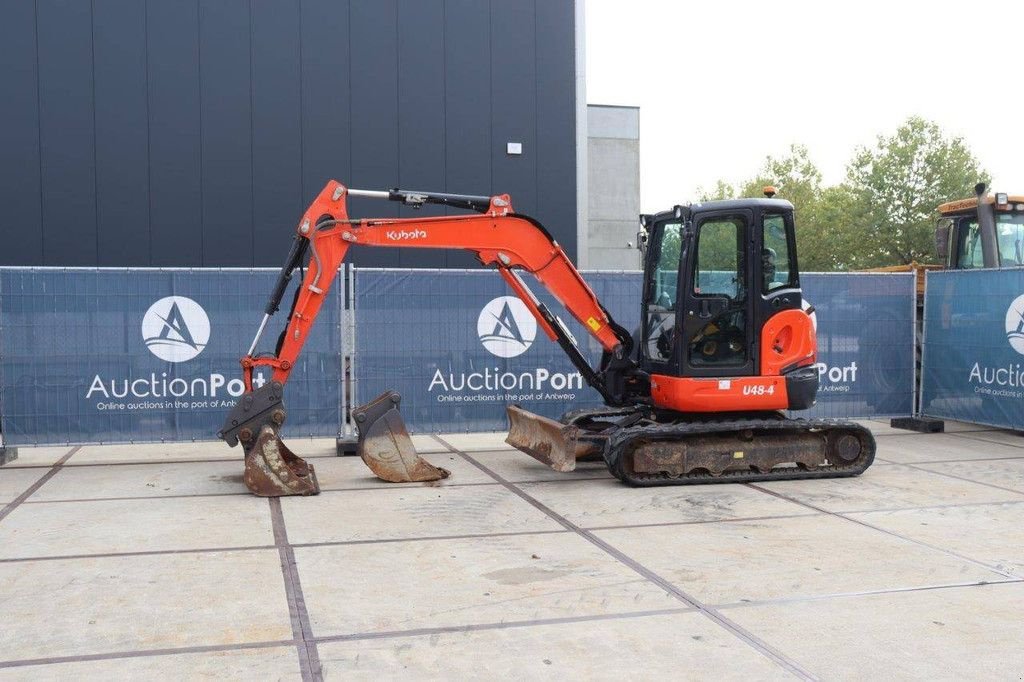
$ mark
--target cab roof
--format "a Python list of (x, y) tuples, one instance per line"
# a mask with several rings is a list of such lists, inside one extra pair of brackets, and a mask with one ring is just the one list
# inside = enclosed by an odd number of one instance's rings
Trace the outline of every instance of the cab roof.
[[(977, 208), (978, 199), (973, 197), (971, 198), (952, 201), (941, 204), (938, 208), (938, 212), (943, 215), (970, 212)], [(1024, 195), (1008, 195), (1007, 204), (1001, 204), (996, 206), (997, 210), (1010, 210), (1009, 204), (1024, 204)], [(982, 201), (986, 204), (994, 204), (995, 198), (993, 194), (988, 194)]]
[[(774, 210), (778, 211), (787, 210), (792, 211), (794, 208), (792, 203), (785, 199), (753, 198), (742, 198), (738, 199), (718, 200), (699, 202), (694, 202), (690, 204), (681, 206), (685, 213), (691, 214), (723, 210), (738, 210), (756, 208), (763, 210)], [(652, 221), (661, 221), (673, 216), (675, 207), (651, 215)]]

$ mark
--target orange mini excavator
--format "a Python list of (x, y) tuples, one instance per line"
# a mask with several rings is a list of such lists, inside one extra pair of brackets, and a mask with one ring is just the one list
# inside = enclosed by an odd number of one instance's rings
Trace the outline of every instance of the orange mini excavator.
[[(570, 471), (580, 457), (601, 457), (619, 480), (638, 486), (852, 476), (863, 472), (873, 461), (876, 443), (867, 428), (829, 419), (788, 419), (782, 411), (807, 409), (814, 403), (818, 385), (813, 309), (803, 310), (796, 254), (792, 205), (766, 189), (766, 198), (718, 201), (682, 206), (641, 218), (645, 262), (640, 328), (632, 334), (615, 322), (555, 240), (538, 221), (514, 212), (509, 195), (486, 197), (397, 190), (373, 191), (350, 189), (331, 180), (305, 213), (249, 351), (241, 361), (246, 389), (218, 435), (232, 446), (241, 441), (246, 457), (245, 482), (258, 495), (314, 494), (319, 491), (313, 468), (286, 448), (278, 435), (286, 416), (282, 391), (349, 246), (458, 249), (473, 252), (483, 266), (493, 267), (531, 312), (546, 335), (561, 346), (587, 383), (604, 398), (604, 408), (569, 412), (558, 422), (510, 405), (508, 443), (557, 470)], [(359, 432), (359, 453), (373, 471), (386, 480), (431, 480), (448, 475), (418, 457), (399, 413), (397, 394), (389, 392), (352, 412)], [(382, 199), (410, 205), (440, 204), (474, 213), (422, 218), (349, 218), (345, 205), (348, 195)], [(604, 348), (598, 367), (591, 367), (562, 321), (531, 292), (519, 272), (530, 272)], [(260, 337), (279, 305), (293, 272), (308, 259), (308, 264), (274, 353), (256, 353)], [(269, 368), (272, 380), (253, 390), (252, 373), (255, 367)]]

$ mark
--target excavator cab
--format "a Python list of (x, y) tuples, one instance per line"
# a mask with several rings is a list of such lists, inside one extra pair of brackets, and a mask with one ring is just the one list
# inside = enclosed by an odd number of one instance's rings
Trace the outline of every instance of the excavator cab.
[[(646, 256), (641, 321), (640, 368), (663, 383), (679, 379), (760, 377), (772, 362), (764, 361), (782, 353), (770, 348), (766, 358), (761, 345), (775, 341), (766, 331), (767, 322), (787, 310), (801, 311), (802, 300), (798, 270), (792, 205), (788, 201), (769, 198), (709, 202), (686, 207), (679, 206), (647, 218), (649, 236)], [(774, 409), (802, 409), (812, 404), (817, 388), (816, 374), (804, 369), (786, 393), (787, 400), (777, 400)], [(705, 411), (682, 391), (664, 407), (688, 411)], [(801, 347), (792, 355), (789, 369), (797, 369), (809, 349)]]

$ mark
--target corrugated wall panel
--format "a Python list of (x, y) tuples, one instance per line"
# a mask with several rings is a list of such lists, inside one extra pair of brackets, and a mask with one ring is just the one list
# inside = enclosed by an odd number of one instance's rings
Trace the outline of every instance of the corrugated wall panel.
[[(491, 123), (490, 4), (471, 0), (448, 0), (445, 4), (445, 137), (446, 141), (445, 182), (447, 191), (456, 193), (486, 195), (492, 192), (491, 175)], [(476, 266), (476, 258), (465, 252), (451, 252), (446, 259), (447, 266), (468, 268)]]
[(253, 122), (253, 223), (254, 265), (279, 266), (294, 234), (298, 219), (306, 203), (302, 188), (301, 74), (299, 0), (253, 0), (252, 118)]
[(43, 245), (39, 145), (38, 73), (36, 37), (36, 10), (34, 0), (12, 0), (0, 6), (0, 43), (3, 56), (3, 66), (0, 70), (0, 90), (6, 100), (0, 134), (0, 210), (0, 263), (11, 265), (28, 265), (41, 263), (43, 259)]
[[(538, 156), (535, 7), (533, 2), (506, 3), (499, 0), (493, 0), (492, 5), (491, 28), (491, 86), (492, 108), (492, 184), (496, 191), (511, 193), (516, 211), (536, 215), (537, 195), (537, 160)], [(508, 141), (522, 143), (522, 155), (509, 155), (506, 151)]]
[[(350, 66), (351, 108), (351, 174), (347, 184), (354, 187), (370, 189), (382, 189), (395, 186), (398, 176), (398, 85), (397, 0), (380, 0), (373, 3), (355, 2), (351, 5), (350, 20), (351, 61)], [(397, 251), (357, 247), (352, 249), (350, 261), (357, 265), (370, 266), (396, 265), (400, 260)], [(349, 208), (353, 216), (398, 216), (398, 205), (362, 198), (351, 198)]]
[[(398, 9), (398, 174), (394, 182), (402, 188), (444, 192), (445, 144), (445, 123), (444, 92), (445, 74), (444, 51), (444, 0), (399, 0)], [(445, 251), (406, 249), (398, 252), (400, 267), (444, 267), (446, 260)], [(419, 209), (401, 206), (400, 215), (404, 217), (444, 215), (443, 207), (425, 206)]]
[(577, 234), (575, 228), (577, 219), (575, 183), (567, 180), (576, 174), (575, 150), (576, 106), (574, 83), (566, 80), (566, 74), (573, 74), (575, 67), (575, 42), (572, 35), (568, 41), (563, 27), (574, 25), (574, 9), (572, 3), (537, 1), (536, 30), (537, 141), (536, 150), (537, 215), (542, 216), (548, 229), (559, 235), (560, 244), (570, 253), (575, 253), (577, 248)]
[(147, 97), (146, 4), (134, 0), (104, 0), (95, 4), (93, 16), (96, 137), (96, 190), (98, 233), (98, 265), (117, 266), (127, 262), (148, 264), (150, 248), (148, 105)]
[[(565, 0), (37, 0), (0, 2), (0, 41), (4, 56), (0, 82), (8, 106), (0, 111), (0, 241), (1, 265), (240, 266), (280, 264), (301, 211), (331, 177), (353, 186), (381, 189), (393, 186), (473, 194), (511, 192), (518, 210), (536, 214), (572, 253), (575, 243), (574, 2)], [(475, 261), (462, 251), (356, 250), (353, 261), (361, 265), (472, 266)], [(441, 210), (432, 206), (419, 213), (386, 202), (353, 200), (352, 215), (435, 215)], [(509, 140), (523, 143), (522, 156), (506, 155)]]
[(331, 177), (347, 184), (351, 175), (350, 132), (351, 123), (350, 62), (351, 45), (348, 40), (350, 7), (348, 0), (300, 0), (301, 41), (302, 161), (303, 166), (302, 189), (303, 204), (311, 202)]
[(199, 266), (203, 263), (202, 240), (202, 187), (199, 48), (199, 15), (197, 2), (178, 2), (171, 0), (150, 0), (147, 4), (147, 60), (149, 108), (150, 194), (151, 247), (149, 263), (123, 263), (129, 265), (176, 266)]
[(43, 235), (43, 257), (46, 262), (72, 266), (97, 264), (97, 250), (95, 148), (92, 18), (90, 4), (79, 2), (67, 3), (54, 0), (37, 0), (39, 72), (39, 105)]
[(253, 262), (252, 147), (251, 17), (249, 0), (219, 0), (200, 3), (200, 80), (202, 165), (203, 265), (250, 266)]

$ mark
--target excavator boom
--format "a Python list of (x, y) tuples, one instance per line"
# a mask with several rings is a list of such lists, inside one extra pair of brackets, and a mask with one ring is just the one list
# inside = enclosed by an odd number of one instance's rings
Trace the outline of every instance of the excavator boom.
[[(621, 405), (630, 399), (630, 392), (646, 390), (631, 358), (632, 336), (612, 319), (558, 243), (536, 220), (514, 212), (509, 195), (487, 197), (392, 190), (376, 191), (350, 189), (333, 180), (328, 183), (301, 218), (293, 245), (266, 307), (264, 317), (246, 356), (241, 359), (246, 391), (229, 416), (219, 436), (233, 446), (241, 441), (246, 454), (246, 481), (252, 491), (264, 495), (313, 494), (318, 490), (313, 469), (290, 453), (278, 436), (284, 420), (283, 388), (299, 356), (339, 268), (351, 246), (450, 249), (462, 249), (474, 253), (482, 265), (494, 268), (533, 314), (544, 333), (563, 348), (584, 378), (611, 405)], [(360, 453), (373, 471), (387, 480), (425, 480), (423, 476), (442, 475), (416, 456), (396, 410), (400, 397), (390, 392), (354, 414), (360, 434)], [(350, 219), (346, 204), (348, 195), (398, 201), (415, 207), (430, 203), (472, 210), (477, 214), (414, 218)], [(560, 319), (538, 300), (518, 273), (521, 269), (531, 273), (599, 343), (605, 352), (600, 368), (593, 369)], [(257, 348), (271, 316), (277, 311), (293, 273), (308, 256), (308, 264), (274, 354), (258, 354)], [(536, 425), (530, 424), (530, 413), (514, 415), (513, 433), (523, 433), (525, 447), (534, 430), (545, 427), (538, 416)], [(549, 464), (569, 456), (559, 452), (544, 454), (540, 448), (522, 447), (526, 451)], [(253, 388), (253, 369), (266, 367), (272, 378), (262, 386)], [(416, 479), (409, 478), (411, 471), (429, 471)]]

